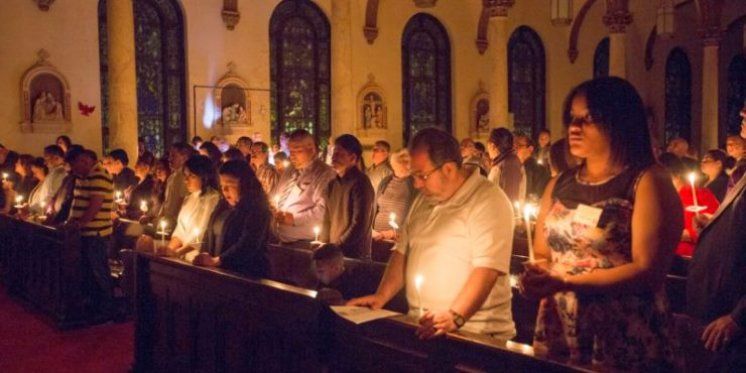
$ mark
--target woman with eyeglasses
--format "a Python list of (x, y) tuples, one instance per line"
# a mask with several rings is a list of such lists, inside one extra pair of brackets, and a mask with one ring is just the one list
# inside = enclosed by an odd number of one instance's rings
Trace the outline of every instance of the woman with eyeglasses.
[(678, 357), (664, 285), (665, 278), (682, 230), (682, 207), (667, 172), (655, 163), (647, 127), (644, 106), (633, 86), (623, 79), (611, 77), (586, 81), (571, 91), (565, 103), (564, 120), (568, 128), (568, 141), (571, 154), (581, 159), (581, 163), (552, 180), (545, 190), (535, 230), (535, 261), (526, 264), (527, 269), (520, 281), (521, 293), (530, 298), (540, 300), (533, 347), (538, 355), (563, 356), (580, 363), (594, 363), (602, 369), (617, 370), (666, 370), (678, 367)]

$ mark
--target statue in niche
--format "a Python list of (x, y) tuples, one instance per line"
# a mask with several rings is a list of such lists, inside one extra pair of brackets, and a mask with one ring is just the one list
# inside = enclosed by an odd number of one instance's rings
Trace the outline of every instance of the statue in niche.
[(380, 95), (372, 91), (365, 96), (363, 106), (363, 129), (371, 129), (375, 128), (377, 129), (386, 128), (384, 120), (383, 109), (383, 101)]
[(485, 133), (489, 132), (489, 103), (487, 99), (482, 99), (478, 101), (476, 109), (476, 119), (477, 117), (476, 127), (477, 133)]
[(60, 120), (64, 119), (62, 104), (54, 98), (51, 92), (41, 91), (34, 104), (32, 120), (35, 122)]
[(238, 103), (234, 103), (223, 108), (222, 115), (224, 123), (244, 123), (248, 121), (247, 114), (245, 108)]

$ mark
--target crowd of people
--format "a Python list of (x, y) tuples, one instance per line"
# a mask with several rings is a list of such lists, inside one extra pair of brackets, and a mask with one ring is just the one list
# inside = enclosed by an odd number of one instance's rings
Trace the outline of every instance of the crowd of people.
[[(269, 275), (266, 247), (269, 241), (284, 243), (310, 242), (322, 286), (337, 286), (351, 305), (381, 308), (404, 288), (411, 315), (419, 319), (418, 335), (424, 339), (461, 329), (508, 340), (516, 335), (511, 310), (510, 264), (517, 206), (534, 203), (538, 206), (531, 257), (518, 284), (523, 295), (540, 303), (533, 344), (537, 354), (567, 356), (575, 361), (631, 370), (681, 368), (682, 354), (663, 283), (674, 255), (692, 257), (687, 288), (688, 314), (701, 329), (702, 347), (715, 352), (715, 369), (743, 368), (746, 360), (746, 284), (741, 275), (746, 268), (745, 231), (746, 118), (742, 133), (728, 136), (725, 150), (708, 150), (699, 161), (685, 139), (672, 139), (665, 152), (652, 146), (642, 100), (630, 83), (618, 78), (598, 78), (579, 85), (568, 95), (564, 110), (565, 136), (552, 143), (547, 129), (532, 136), (495, 127), (484, 143), (468, 138), (460, 141), (440, 130), (428, 127), (415, 134), (407, 148), (394, 151), (386, 140), (377, 141), (372, 148), (372, 164), (366, 169), (360, 139), (348, 134), (336, 137), (324, 157), (313, 134), (301, 129), (286, 135), (286, 149), (242, 137), (231, 147), (219, 139), (172, 144), (162, 159), (140, 147), (133, 170), (126, 152), (118, 148), (100, 156), (62, 136), (39, 157), (17, 153), (0, 146), (0, 166), (3, 178), (2, 213), (80, 229), (92, 316), (109, 317), (112, 288), (108, 260), (118, 260), (121, 249), (143, 250), (181, 258), (199, 266), (221, 267), (256, 278)], [(344, 272), (342, 257), (370, 260), (373, 245), (382, 243), (394, 245), (386, 271), (377, 289), (352, 289), (356, 274)]]

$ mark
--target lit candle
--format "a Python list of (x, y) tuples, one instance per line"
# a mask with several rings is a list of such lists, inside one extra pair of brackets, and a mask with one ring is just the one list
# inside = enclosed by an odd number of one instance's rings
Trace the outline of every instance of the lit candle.
[(519, 218), (521, 217), (521, 205), (520, 201), (515, 201), (513, 205), (516, 217)]
[(688, 174), (688, 179), (690, 183), (691, 188), (693, 197), (694, 209), (695, 214), (698, 216), (699, 214), (699, 208), (696, 191), (695, 185), (696, 177), (696, 172), (692, 172)]
[(525, 221), (528, 246), (529, 262), (533, 263), (535, 260), (534, 252), (532, 242), (531, 217), (536, 213), (536, 207), (531, 204), (526, 204), (523, 209), (524, 221)]
[(47, 204), (46, 201), (43, 200), (41, 201), (40, 202), (40, 207), (43, 213), (46, 209)]
[(9, 177), (8, 173), (3, 172), (2, 175), (2, 180), (3, 182), (7, 181), (8, 177)]
[(544, 160), (540, 159), (538, 161), (537, 159), (537, 163), (540, 165), (543, 165), (543, 161)]
[(283, 168), (286, 169), (290, 166), (290, 162), (286, 160), (282, 162)]
[(280, 197), (279, 195), (275, 195), (274, 198), (274, 202), (275, 208), (279, 209), (280, 207)]
[(396, 214), (393, 212), (391, 212), (389, 218), (389, 224), (394, 231), (396, 231), (400, 228), (399, 227), (396, 221)]
[(148, 206), (147, 201), (143, 200), (142, 199), (140, 205), (140, 209), (143, 213), (147, 213), (148, 211)]
[(194, 240), (194, 244), (201, 244), (201, 230), (198, 228), (194, 228), (192, 232), (193, 232)]
[(122, 192), (120, 191), (116, 191), (115, 194), (115, 202), (120, 203), (122, 202)]
[(167, 225), (167, 222), (165, 218), (164, 218), (160, 220), (160, 224), (162, 240), (163, 241), (165, 242), (165, 237)]
[(423, 305), (421, 301), (421, 288), (424, 281), (424, 277), (420, 274), (417, 274), (414, 279), (418, 305), (419, 307), (419, 317), (423, 317), (424, 311)]
[(314, 242), (319, 242), (319, 238), (320, 230), (321, 230), (319, 226), (314, 226), (313, 229), (313, 233), (314, 231), (315, 238)]
[(21, 195), (17, 195), (15, 198), (16, 206), (14, 207), (19, 208), (23, 207), (22, 206), (22, 204), (24, 197)]

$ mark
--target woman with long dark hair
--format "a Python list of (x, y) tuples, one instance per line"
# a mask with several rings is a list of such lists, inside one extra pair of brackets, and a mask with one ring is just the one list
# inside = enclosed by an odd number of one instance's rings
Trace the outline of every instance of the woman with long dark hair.
[(520, 282), (523, 295), (540, 301), (534, 340), (536, 354), (563, 355), (579, 363), (594, 363), (611, 370), (668, 370), (678, 366), (676, 346), (664, 285), (665, 278), (683, 228), (682, 207), (668, 173), (655, 163), (642, 101), (633, 86), (623, 79), (611, 77), (588, 81), (573, 89), (565, 103), (565, 122), (568, 127), (568, 143), (571, 154), (581, 159), (580, 165), (561, 174), (549, 183), (542, 200), (534, 237), (536, 262), (529, 262)]
[(240, 160), (230, 160), (222, 165), (219, 171), (220, 187), (223, 198), (214, 211), (207, 226), (205, 241), (200, 253), (193, 261), (194, 265), (226, 268), (251, 277), (264, 277), (268, 275), (269, 265), (266, 256), (266, 245), (271, 219), (269, 204), (260, 182), (247, 162)]
[[(191, 157), (186, 161), (183, 172), (188, 193), (179, 212), (174, 230), (170, 241), (164, 246), (157, 247), (156, 252), (163, 255), (182, 255), (192, 251), (201, 244), (210, 217), (220, 199), (220, 195), (217, 191), (217, 185), (215, 172), (210, 159), (201, 155), (196, 155)], [(153, 246), (148, 236), (143, 236), (136, 246), (140, 249), (147, 250)], [(166, 222), (168, 226), (173, 227), (173, 222)], [(160, 222), (154, 222), (160, 230)]]

